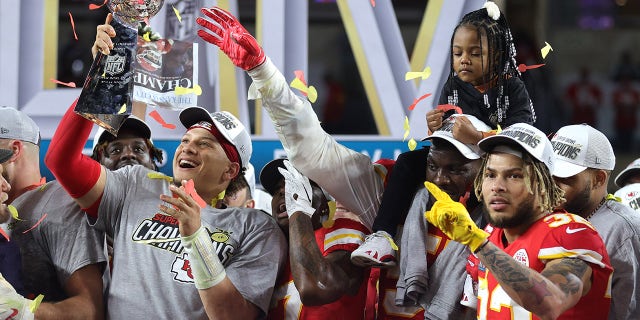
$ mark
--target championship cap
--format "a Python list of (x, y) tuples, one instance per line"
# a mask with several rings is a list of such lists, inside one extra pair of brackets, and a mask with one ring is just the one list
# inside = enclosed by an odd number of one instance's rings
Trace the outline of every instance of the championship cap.
[(478, 144), (481, 150), (488, 152), (492, 151), (497, 146), (511, 146), (516, 145), (522, 148), (533, 157), (544, 164), (552, 173), (554, 169), (554, 155), (551, 143), (544, 133), (531, 125), (524, 123), (516, 123), (506, 128), (496, 135), (482, 139)]
[[(151, 131), (147, 124), (142, 120), (133, 115), (128, 116), (119, 129), (119, 131), (124, 130), (129, 130), (139, 134), (140, 137), (146, 139), (151, 139)], [(113, 141), (117, 138), (100, 126), (94, 136), (92, 148), (95, 152), (96, 147), (101, 143), (105, 141)]]
[(622, 203), (627, 205), (636, 211), (640, 213), (640, 183), (633, 183), (625, 186), (617, 190), (614, 195), (620, 198)]
[(619, 187), (623, 187), (625, 183), (625, 179), (626, 180), (631, 176), (635, 174), (640, 174), (640, 157), (632, 162), (622, 171), (617, 175), (614, 181), (615, 184)]
[(615, 166), (615, 157), (613, 149), (607, 137), (601, 132), (586, 124), (579, 124), (561, 127), (551, 140), (556, 159), (555, 170), (551, 172), (553, 176), (564, 178), (573, 176), (589, 168), (609, 170), (613, 170)]
[(228, 140), (235, 148), (240, 158), (242, 167), (247, 169), (252, 152), (251, 138), (244, 125), (232, 114), (226, 111), (210, 113), (205, 108), (193, 106), (185, 109), (180, 112), (180, 122), (188, 129), (192, 126), (202, 121), (211, 123), (217, 128), (224, 138)]
[(11, 158), (13, 154), (12, 150), (6, 149), (0, 149), (0, 164), (4, 163), (5, 162)]
[[(279, 159), (275, 159), (267, 163), (263, 168), (260, 173), (260, 182), (262, 186), (269, 194), (273, 196), (277, 190), (277, 185), (280, 180), (284, 178), (280, 172), (279, 172), (278, 168), (286, 169), (284, 161), (288, 159), (280, 158)], [(324, 194), (328, 201), (331, 201), (335, 199), (322, 188), (320, 187)], [(317, 186), (317, 184), (311, 180), (310, 181)]]
[(472, 160), (479, 159), (480, 157), (480, 150), (476, 144), (465, 144), (453, 137), (453, 127), (457, 118), (463, 116), (470, 120), (475, 129), (479, 131), (486, 132), (491, 130), (491, 128), (483, 122), (471, 115), (457, 114), (453, 114), (443, 121), (442, 126), (430, 135), (423, 139), (423, 140), (435, 138), (440, 138), (449, 142), (455, 146), (465, 158)]
[(33, 120), (21, 111), (14, 108), (6, 107), (0, 107), (0, 139), (14, 139), (32, 143), (36, 145), (40, 145), (40, 132), (39, 128)]

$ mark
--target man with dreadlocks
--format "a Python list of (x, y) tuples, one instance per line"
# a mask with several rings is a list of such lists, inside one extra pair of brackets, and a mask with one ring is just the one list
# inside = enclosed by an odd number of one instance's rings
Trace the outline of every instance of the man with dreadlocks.
[(562, 202), (564, 193), (554, 182), (551, 174), (554, 168), (555, 159), (551, 143), (541, 131), (528, 124), (520, 123), (511, 126), (496, 135), (481, 140), (478, 147), (486, 152), (474, 184), (476, 196), (482, 201), (489, 224), (484, 231), (478, 228), (463, 205), (452, 200), (448, 195), (432, 183), (426, 186), (437, 202), (424, 214), (428, 221), (436, 226), (452, 239), (469, 247), (479, 262), (470, 270), (478, 276), (477, 294), (469, 294), (470, 298), (477, 297), (477, 319), (606, 319), (609, 313), (610, 297), (610, 278), (612, 270), (604, 243), (592, 225), (580, 216), (564, 212), (551, 212), (554, 208)]
[[(511, 33), (506, 19), (495, 3), (488, 1), (483, 8), (466, 14), (454, 30), (451, 40), (451, 69), (449, 77), (442, 90), (439, 101), (439, 105), (446, 104), (458, 106), (462, 109), (462, 113), (473, 115), (496, 130), (498, 126), (504, 127), (521, 122), (531, 124), (535, 123), (535, 112), (515, 61), (516, 52)], [(483, 138), (494, 133), (477, 131), (468, 123), (454, 134), (457, 139), (466, 143), (476, 143)], [(427, 122), (430, 132), (434, 131), (442, 125), (442, 120), (449, 115), (437, 108), (427, 113)]]

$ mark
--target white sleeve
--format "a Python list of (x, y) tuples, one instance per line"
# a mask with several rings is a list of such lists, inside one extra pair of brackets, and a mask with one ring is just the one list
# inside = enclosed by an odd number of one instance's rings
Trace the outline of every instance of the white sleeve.
[(323, 130), (317, 117), (308, 101), (297, 96), (290, 88), (284, 77), (268, 58), (264, 64), (248, 72), (254, 81), (249, 90), (249, 98), (262, 98), (262, 103), (272, 119), (276, 131), (289, 159), (300, 172), (314, 181), (345, 206), (360, 217), (364, 225), (370, 230), (381, 200), (383, 189), (383, 178), (377, 173), (373, 164), (368, 156), (345, 147)]

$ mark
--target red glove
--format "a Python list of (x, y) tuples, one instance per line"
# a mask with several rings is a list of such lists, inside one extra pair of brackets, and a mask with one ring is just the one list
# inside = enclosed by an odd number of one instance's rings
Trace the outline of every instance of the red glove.
[(198, 17), (196, 21), (199, 25), (212, 32), (211, 33), (201, 29), (197, 33), (202, 39), (219, 47), (232, 61), (237, 66), (247, 71), (252, 69), (260, 65), (266, 60), (265, 53), (256, 40), (240, 23), (235, 17), (228, 12), (218, 7), (211, 8), (202, 8), (201, 12), (213, 21)]

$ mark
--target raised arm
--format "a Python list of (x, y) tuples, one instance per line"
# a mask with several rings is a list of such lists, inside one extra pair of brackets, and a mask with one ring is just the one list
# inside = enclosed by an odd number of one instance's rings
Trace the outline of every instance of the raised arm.
[(376, 215), (383, 188), (382, 178), (376, 172), (369, 157), (339, 144), (321, 128), (320, 123), (309, 102), (295, 95), (282, 74), (266, 56), (258, 43), (232, 15), (222, 9), (216, 7), (209, 9), (202, 9), (202, 13), (209, 19), (198, 18), (197, 23), (203, 27), (198, 33), (201, 38), (219, 47), (232, 61), (235, 65), (247, 71), (254, 81), (250, 89), (250, 98), (260, 97), (274, 124), (276, 132), (290, 160), (300, 172), (317, 183), (360, 217), (365, 225), (370, 228)]
[(45, 157), (45, 163), (60, 183), (75, 201), (92, 217), (97, 217), (97, 206), (104, 190), (106, 178), (105, 169), (100, 164), (89, 157), (82, 154), (82, 151), (91, 131), (94, 123), (74, 113), (77, 99), (65, 113), (52, 139)]
[[(315, 228), (319, 228), (319, 218), (322, 208), (320, 197), (313, 197), (314, 192), (308, 179), (300, 174), (289, 162), (285, 161), (286, 169), (278, 168), (285, 179), (285, 199), (287, 211), (289, 218), (289, 250), (291, 271), (296, 288), (304, 305), (321, 305), (333, 302), (345, 295), (356, 295), (362, 283), (364, 270), (352, 264), (350, 260), (350, 251), (344, 250), (335, 250), (324, 256), (316, 240), (316, 233)], [(340, 228), (334, 225), (335, 233), (344, 232), (343, 241), (346, 247), (350, 239), (349, 234), (354, 234), (361, 231), (348, 228)], [(312, 207), (312, 200), (319, 202)], [(317, 221), (314, 229), (313, 218)], [(321, 192), (316, 186), (316, 194)], [(353, 244), (354, 249), (360, 243)]]

